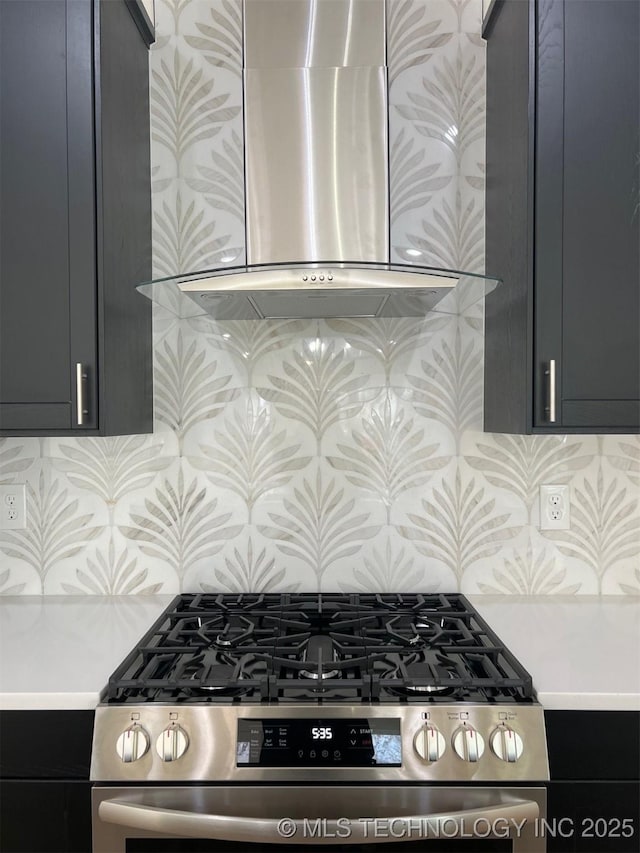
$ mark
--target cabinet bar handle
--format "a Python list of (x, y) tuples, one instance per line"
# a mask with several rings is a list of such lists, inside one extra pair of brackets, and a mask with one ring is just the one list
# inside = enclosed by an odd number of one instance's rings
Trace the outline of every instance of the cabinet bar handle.
[(85, 389), (87, 377), (87, 372), (81, 363), (76, 363), (76, 389), (77, 421), (77, 426), (83, 426), (85, 422), (85, 416), (89, 414), (85, 402)]
[(556, 422), (556, 359), (551, 359), (548, 364), (548, 368), (545, 370), (545, 374), (548, 378), (548, 403), (545, 407), (545, 411), (548, 416), (548, 420), (551, 424)]

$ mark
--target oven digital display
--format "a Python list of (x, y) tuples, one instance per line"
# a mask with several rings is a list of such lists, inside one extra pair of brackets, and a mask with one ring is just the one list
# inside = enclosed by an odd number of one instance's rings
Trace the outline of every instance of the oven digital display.
[(389, 766), (401, 766), (402, 758), (400, 719), (396, 718), (319, 719), (239, 719), (238, 725), (236, 757), (238, 766), (249, 767), (343, 766), (354, 767)]

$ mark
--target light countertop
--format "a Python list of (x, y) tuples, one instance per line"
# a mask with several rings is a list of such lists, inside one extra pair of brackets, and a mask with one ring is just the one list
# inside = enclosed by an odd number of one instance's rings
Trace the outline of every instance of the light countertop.
[(143, 596), (10, 596), (0, 598), (0, 709), (94, 709), (110, 675), (146, 632), (174, 596), (165, 595)]
[(640, 598), (628, 596), (502, 596), (474, 595), (468, 597), (483, 618), (532, 676), (538, 699), (546, 710), (640, 710)]
[[(632, 597), (549, 596), (529, 597), (473, 595), (468, 597), (488, 624), (532, 676), (540, 703), (549, 710), (640, 710), (640, 599)], [(161, 613), (174, 596), (156, 595), (152, 596), (30, 596), (0, 597), (0, 709), (90, 709), (96, 707), (109, 676)]]

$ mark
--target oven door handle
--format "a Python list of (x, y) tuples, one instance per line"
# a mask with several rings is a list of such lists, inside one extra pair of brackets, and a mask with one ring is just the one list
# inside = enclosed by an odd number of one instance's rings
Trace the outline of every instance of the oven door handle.
[[(388, 842), (394, 840), (416, 840), (422, 835), (442, 833), (440, 837), (452, 838), (466, 836), (477, 821), (483, 821), (482, 832), (500, 818), (502, 827), (507, 826), (514, 830), (539, 817), (539, 805), (533, 800), (520, 800), (458, 811), (409, 816), (378, 815), (374, 817), (330, 819), (310, 817), (302, 819), (270, 819), (236, 815), (220, 815), (161, 808), (140, 803), (112, 799), (102, 801), (99, 806), (99, 816), (102, 821), (125, 827), (181, 837), (205, 838), (232, 841), (284, 844), (354, 844)], [(390, 828), (392, 835), (375, 832), (376, 821), (382, 821)]]

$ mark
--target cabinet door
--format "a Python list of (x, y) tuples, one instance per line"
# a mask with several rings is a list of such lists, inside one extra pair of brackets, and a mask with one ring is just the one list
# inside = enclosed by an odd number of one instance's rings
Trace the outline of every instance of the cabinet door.
[(591, 781), (551, 782), (548, 786), (546, 841), (548, 853), (637, 853), (640, 812), (640, 783), (629, 781), (624, 782), (592, 780)]
[(9, 853), (87, 853), (91, 848), (91, 786), (88, 781), (48, 780), (0, 780), (0, 849)]
[(555, 361), (555, 425), (565, 430), (632, 432), (640, 427), (640, 110), (640, 3), (623, 0), (542, 0), (538, 5), (538, 61), (536, 107), (535, 288), (534, 427), (551, 427), (549, 363)]
[(94, 712), (73, 710), (0, 710), (0, 851), (15, 853), (87, 853), (91, 848), (90, 804), (91, 790), (89, 771)]
[(92, 41), (92, 5), (88, 0), (66, 4), (63, 0), (24, 0), (20, 2), (0, 2), (0, 326), (0, 429), (38, 432), (77, 429), (76, 363), (87, 373), (84, 428), (96, 425), (95, 236)]

